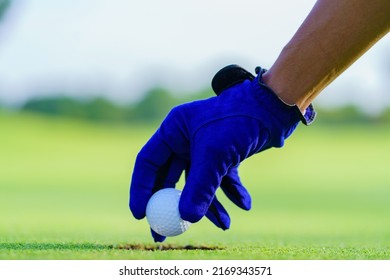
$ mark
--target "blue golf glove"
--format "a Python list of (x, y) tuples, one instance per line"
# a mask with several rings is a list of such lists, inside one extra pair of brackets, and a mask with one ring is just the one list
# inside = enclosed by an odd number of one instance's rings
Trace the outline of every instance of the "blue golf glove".
[[(236, 65), (230, 65), (219, 71), (212, 80), (212, 87), (217, 96), (180, 105), (172, 109), (159, 128), (140, 151), (135, 162), (130, 189), (130, 208), (135, 218), (140, 219), (145, 217), (146, 206), (152, 194), (162, 188), (174, 188), (182, 173), (185, 172), (186, 180), (179, 203), (179, 211), (182, 219), (194, 223), (205, 216), (218, 227), (226, 231), (230, 226), (230, 218), (226, 210), (214, 195), (219, 186), (229, 199), (242, 209), (247, 210), (251, 209), (251, 196), (241, 182), (238, 173), (238, 165), (248, 157), (272, 147), (282, 147), (286, 138), (290, 136), (300, 121), (307, 125), (314, 120), (315, 112), (311, 104), (303, 115), (297, 106), (288, 105), (281, 101), (273, 91), (262, 82), (262, 74), (266, 71), (258, 67), (256, 71), (257, 77)], [(152, 231), (152, 236), (156, 242), (162, 242), (166, 238)]]

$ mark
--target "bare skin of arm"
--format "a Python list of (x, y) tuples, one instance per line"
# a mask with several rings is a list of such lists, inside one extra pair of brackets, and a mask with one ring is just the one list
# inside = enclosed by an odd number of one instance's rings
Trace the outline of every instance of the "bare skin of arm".
[(318, 0), (305, 20), (290, 41), (284, 48), (273, 65), (263, 76), (263, 81), (276, 92), (283, 101), (288, 104), (296, 104), (303, 112), (319, 93), (378, 41), (390, 31), (390, 0)]

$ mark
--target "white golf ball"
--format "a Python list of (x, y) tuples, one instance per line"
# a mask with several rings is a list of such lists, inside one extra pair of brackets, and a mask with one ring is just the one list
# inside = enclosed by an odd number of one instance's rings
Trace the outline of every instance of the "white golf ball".
[(176, 236), (183, 233), (188, 229), (191, 224), (190, 222), (183, 220), (180, 216), (179, 209), (178, 209), (181, 191), (176, 189), (170, 188), (166, 188), (160, 190), (153, 194), (153, 195), (148, 202), (146, 209), (146, 217), (149, 224), (152, 229), (157, 233), (163, 236)]

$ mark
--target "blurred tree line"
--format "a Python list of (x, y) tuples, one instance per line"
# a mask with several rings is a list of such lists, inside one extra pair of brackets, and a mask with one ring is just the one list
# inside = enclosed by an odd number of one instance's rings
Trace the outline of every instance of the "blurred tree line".
[[(58, 116), (89, 120), (90, 121), (123, 123), (132, 122), (158, 122), (162, 121), (171, 109), (177, 105), (194, 100), (202, 99), (214, 96), (214, 93), (210, 90), (206, 90), (195, 94), (182, 96), (177, 96), (162, 88), (154, 88), (147, 92), (139, 102), (126, 104), (119, 104), (102, 97), (90, 99), (79, 99), (68, 97), (64, 95), (57, 95), (54, 97), (42, 97), (29, 100), (19, 108), (22, 111), (32, 112), (52, 116)], [(338, 124), (368, 123), (385, 122), (390, 123), (390, 108), (378, 115), (372, 116), (364, 113), (356, 107), (352, 106), (348, 106), (339, 108), (325, 109), (319, 106), (315, 106), (318, 113), (317, 123), (337, 125)]]
[(214, 95), (212, 91), (205, 91), (197, 93), (193, 95), (186, 95), (183, 97), (178, 97), (163, 88), (155, 88), (148, 91), (139, 102), (124, 104), (119, 104), (111, 101), (103, 97), (98, 97), (90, 99), (79, 99), (66, 96), (62, 94), (58, 94), (54, 97), (45, 97), (33, 98), (20, 107), (21, 111), (33, 112), (53, 116), (61, 116), (88, 120), (93, 121), (116, 122), (146, 122), (161, 121), (174, 106), (193, 100), (206, 98)]

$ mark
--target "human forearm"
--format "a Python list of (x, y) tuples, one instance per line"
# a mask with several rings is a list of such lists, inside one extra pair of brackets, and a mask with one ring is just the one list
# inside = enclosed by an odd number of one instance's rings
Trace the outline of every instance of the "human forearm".
[(272, 67), (263, 76), (264, 82), (274, 90), (282, 100), (289, 104), (297, 104), (300, 109), (304, 110), (322, 90), (381, 38), (389, 32), (390, 26), (390, 0), (319, 0), (291, 40), (284, 48)]

